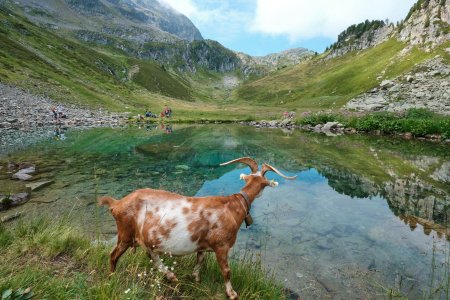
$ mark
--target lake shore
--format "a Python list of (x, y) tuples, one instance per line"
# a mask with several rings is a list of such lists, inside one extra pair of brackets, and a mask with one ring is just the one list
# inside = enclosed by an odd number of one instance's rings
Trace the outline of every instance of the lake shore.
[(119, 126), (125, 122), (127, 115), (122, 113), (114, 113), (101, 109), (91, 109), (80, 107), (76, 105), (61, 105), (61, 112), (66, 117), (54, 118), (52, 108), (56, 108), (61, 104), (49, 98), (35, 95), (21, 89), (0, 83), (0, 98), (1, 102), (0, 113), (0, 147), (15, 144), (25, 145), (44, 136), (51, 136), (54, 130), (60, 128), (67, 128), (71, 127), (76, 128), (113, 127)]
[[(140, 116), (130, 117), (128, 113), (114, 113), (101, 108), (90, 108), (82, 107), (72, 104), (62, 106), (63, 118), (54, 118), (52, 108), (58, 108), (59, 103), (49, 98), (32, 94), (19, 88), (0, 83), (0, 98), (2, 105), (0, 109), (0, 149), (15, 145), (26, 146), (45, 137), (58, 137), (59, 132), (68, 128), (88, 129), (98, 127), (112, 127), (123, 126), (128, 123), (132, 124), (148, 122), (153, 123), (163, 121), (159, 118), (144, 118)], [(300, 119), (267, 120), (218, 119), (205, 117), (198, 119), (179, 119), (175, 118), (164, 120), (174, 123), (218, 124), (223, 123), (237, 123), (258, 128), (280, 128), (286, 130), (298, 129), (325, 134), (330, 136), (344, 134), (352, 134), (356, 133), (378, 135), (395, 136), (407, 139), (418, 139), (450, 143), (450, 139), (446, 136), (438, 133), (415, 134), (400, 127), (397, 132), (382, 130), (384, 119), (377, 120), (379, 126), (373, 126), (365, 130), (356, 126), (355, 120), (362, 120), (371, 114), (352, 118), (353, 125), (337, 113), (330, 118), (330, 114), (319, 113), (317, 117), (309, 115)], [(327, 118), (321, 118), (324, 114)]]

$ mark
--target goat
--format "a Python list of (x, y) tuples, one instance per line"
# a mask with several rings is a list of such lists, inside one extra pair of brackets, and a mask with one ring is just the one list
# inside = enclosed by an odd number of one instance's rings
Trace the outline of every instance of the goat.
[(246, 184), (239, 193), (227, 196), (189, 197), (162, 190), (146, 189), (136, 190), (119, 201), (107, 196), (99, 198), (99, 204), (109, 206), (111, 212), (116, 221), (118, 232), (117, 244), (110, 256), (110, 270), (112, 274), (115, 270), (117, 262), (122, 254), (130, 247), (141, 246), (169, 280), (174, 282), (178, 281), (174, 273), (164, 266), (158, 255), (165, 252), (177, 256), (197, 252), (197, 260), (192, 274), (196, 282), (200, 281), (199, 271), (206, 252), (214, 252), (225, 282), (226, 294), (231, 299), (238, 299), (238, 294), (233, 290), (230, 280), (230, 268), (228, 264), (228, 253), (235, 243), (238, 231), (242, 223), (249, 215), (250, 207), (255, 198), (260, 196), (266, 186), (276, 187), (279, 183), (265, 179), (266, 172), (272, 171), (287, 179), (296, 178), (286, 176), (273, 167), (267, 164), (262, 165), (261, 171), (258, 171), (258, 165), (255, 160), (248, 157), (243, 157), (220, 164), (223, 166), (235, 163), (243, 163), (248, 165), (252, 171), (250, 175), (241, 174), (240, 178), (245, 180)]

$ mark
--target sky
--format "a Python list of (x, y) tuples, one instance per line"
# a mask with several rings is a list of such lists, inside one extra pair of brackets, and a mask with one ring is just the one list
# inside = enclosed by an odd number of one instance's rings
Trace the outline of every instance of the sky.
[(232, 50), (258, 56), (269, 54), (292, 48), (303, 47), (320, 53), (337, 39), (337, 35), (351, 25), (362, 22), (367, 19), (371, 20), (375, 19), (386, 20), (396, 22), (404, 18), (416, 0), (379, 0), (375, 1), (359, 0), (158, 0), (168, 4), (191, 19), (191, 20), (200, 31), (204, 38), (215, 40)]

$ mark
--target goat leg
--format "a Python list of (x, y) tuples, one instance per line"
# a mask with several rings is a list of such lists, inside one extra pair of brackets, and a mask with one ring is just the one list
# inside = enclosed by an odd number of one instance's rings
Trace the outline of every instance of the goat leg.
[(123, 241), (118, 241), (117, 245), (116, 246), (113, 250), (110, 255), (110, 272), (113, 273), (115, 272), (117, 262), (124, 252), (130, 247), (129, 243), (121, 242)]
[(160, 271), (164, 273), (167, 279), (172, 282), (178, 282), (178, 280), (174, 273), (168, 270), (168, 267), (165, 266), (160, 259), (158, 255), (149, 249), (147, 249), (147, 253), (149, 257), (153, 260), (156, 266)]
[(217, 261), (221, 269), (222, 274), (225, 282), (226, 293), (229, 299), (233, 300), (238, 299), (238, 295), (234, 290), (232, 287), (230, 279), (231, 277), (231, 272), (230, 268), (228, 264), (228, 256), (229, 248), (227, 247), (222, 247), (224, 248), (215, 249), (215, 253)]
[(192, 275), (194, 278), (196, 282), (200, 282), (200, 276), (199, 274), (201, 266), (202, 263), (206, 254), (206, 252), (199, 252), (201, 251), (197, 252), (197, 261), (193, 271)]

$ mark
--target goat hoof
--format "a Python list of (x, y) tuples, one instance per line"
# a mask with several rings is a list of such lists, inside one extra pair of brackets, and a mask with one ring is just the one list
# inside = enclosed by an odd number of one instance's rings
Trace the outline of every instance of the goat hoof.
[(195, 273), (192, 274), (192, 275), (194, 278), (195, 282), (200, 283), (198, 282), (202, 282), (201, 281), (199, 274)]
[(233, 290), (229, 293), (228, 294), (228, 298), (231, 300), (237, 300), (239, 298), (237, 293)]
[(178, 281), (178, 280), (174, 273), (167, 273), (166, 275), (167, 279), (173, 283), (177, 283)]

